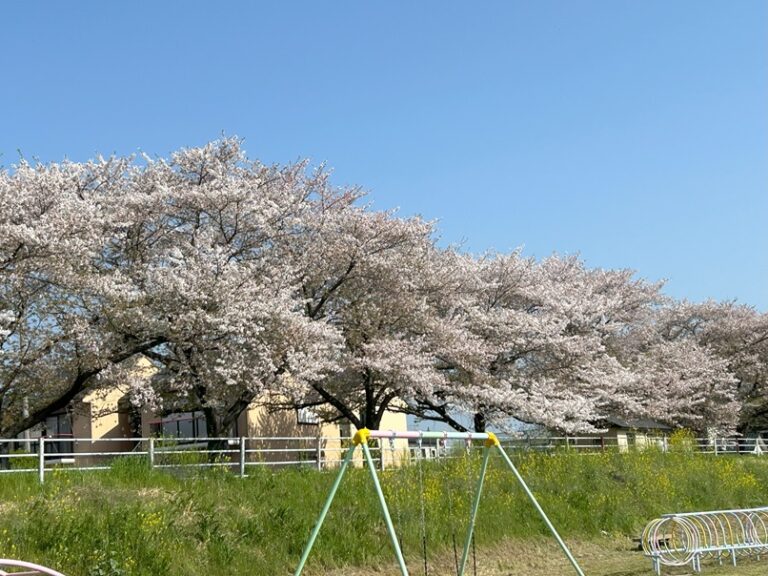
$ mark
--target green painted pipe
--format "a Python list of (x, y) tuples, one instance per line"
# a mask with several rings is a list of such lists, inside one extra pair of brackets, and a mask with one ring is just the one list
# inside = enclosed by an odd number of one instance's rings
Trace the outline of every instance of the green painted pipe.
[(458, 576), (463, 576), (465, 570), (471, 544), (483, 486), (490, 454), (490, 450), (487, 445), (483, 450), (483, 460), (478, 480), (477, 487), (472, 506), (468, 529), (461, 560)]
[(304, 568), (305, 564), (332, 503), (342, 479), (351, 460), (356, 447), (353, 444), (348, 450), (337, 475), (328, 497), (322, 510), (318, 520), (311, 534), (295, 573), (294, 576), (300, 576)]
[(383, 492), (381, 488), (374, 463), (371, 456), (367, 441), (361, 444), (368, 466), (375, 488), (383, 513), (387, 529), (398, 561), (402, 576), (408, 576), (408, 571), (405, 562), (388, 509)]
[(580, 576), (585, 576), (572, 554), (541, 507), (533, 494), (503, 448), (499, 445), (498, 447), (501, 454), (521, 485), (529, 499), (537, 510), (572, 565), (576, 572)]

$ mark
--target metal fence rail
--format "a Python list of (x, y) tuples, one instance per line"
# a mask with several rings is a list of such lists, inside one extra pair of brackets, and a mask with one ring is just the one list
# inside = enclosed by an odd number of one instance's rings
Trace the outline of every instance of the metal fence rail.
[(701, 572), (701, 559), (716, 559), (721, 565), (724, 558), (730, 558), (735, 567), (739, 556), (756, 556), (759, 560), (760, 554), (768, 553), (768, 507), (757, 508), (672, 514), (668, 514), (653, 520), (645, 527), (641, 539), (644, 552), (651, 560), (656, 574), (661, 575), (661, 566), (683, 566), (690, 564), (694, 572)]
[[(102, 438), (45, 437), (29, 439), (0, 439), (0, 474), (36, 472), (40, 482), (44, 482), (46, 474), (54, 469), (63, 471), (108, 470), (119, 460), (143, 461), (151, 468), (165, 469), (226, 468), (245, 477), (250, 467), (312, 466), (320, 469), (337, 465), (350, 442), (349, 438), (335, 437), (176, 438)], [(382, 463), (381, 449), (375, 449), (376, 461)]]
[[(350, 437), (284, 436), (279, 437), (191, 438), (93, 438), (49, 437), (25, 439), (0, 439), (0, 473), (36, 473), (41, 483), (50, 470), (105, 470), (121, 459), (143, 460), (151, 468), (178, 469), (225, 467), (244, 477), (254, 467), (308, 466), (320, 469), (338, 467), (351, 441)], [(507, 437), (499, 437), (505, 451), (547, 451), (566, 450), (586, 454), (610, 450), (622, 452), (649, 449), (668, 450), (679, 449), (712, 454), (763, 454), (762, 441), (753, 439), (698, 438), (689, 440), (687, 444), (670, 446), (668, 438), (663, 436), (643, 438), (642, 442), (630, 444), (614, 436), (566, 437)], [(440, 439), (417, 443), (402, 439), (381, 439), (370, 447), (375, 461), (382, 467), (396, 466), (419, 455), (426, 459), (460, 457), (472, 445), (446, 436)]]

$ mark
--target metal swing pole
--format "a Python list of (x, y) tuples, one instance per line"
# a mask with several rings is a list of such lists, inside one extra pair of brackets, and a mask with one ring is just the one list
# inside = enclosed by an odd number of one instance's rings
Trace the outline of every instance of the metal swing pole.
[(549, 519), (544, 511), (507, 454), (496, 439), (496, 446), (509, 467), (512, 471), (531, 502), (534, 506), (556, 540), (564, 553), (579, 576), (585, 576), (577, 562)]
[(402, 576), (409, 576), (405, 562), (391, 518), (388, 509), (371, 454), (368, 445), (368, 439), (370, 435), (370, 431), (364, 428), (357, 432), (356, 439), (360, 436), (360, 441), (374, 485), (379, 500), (386, 525), (398, 562)]
[(368, 445), (368, 438), (397, 438), (420, 439), (427, 438), (444, 439), (485, 440), (483, 462), (472, 507), (468, 532), (463, 553), (459, 576), (463, 576), (471, 543), (483, 485), (487, 469), (491, 448), (496, 446), (521, 486), (556, 540), (578, 575), (585, 576), (579, 565), (562, 539), (494, 434), (490, 433), (422, 432), (373, 431), (363, 428), (356, 433), (353, 440), (354, 445), (348, 451), (317, 523), (312, 532), (308, 543), (294, 576), (300, 576), (321, 527), (323, 523), (356, 447), (361, 446), (371, 475), (387, 528), (400, 568), (402, 576), (409, 576), (402, 553), (379, 481), (376, 470)]
[(495, 445), (498, 445), (498, 441), (495, 436), (490, 433), (483, 450), (483, 459), (471, 511), (468, 529), (461, 560), (459, 567), (458, 576), (463, 576), (468, 558), (471, 544), (483, 486), (488, 464), (490, 453), (490, 448)]
[(425, 507), (424, 480), (423, 467), (422, 463), (423, 459), (423, 445), (421, 437), (418, 442), (418, 455), (417, 459), (419, 483), (420, 507), (420, 526), (422, 545), (422, 549), (424, 565), (424, 576), (429, 576), (427, 538), (426, 512)]
[(300, 576), (320, 530), (326, 517), (343, 477), (355, 451), (357, 444), (353, 444), (349, 449), (346, 454), (327, 499), (316, 524), (311, 534), (298, 566), (295, 572), (294, 576)]

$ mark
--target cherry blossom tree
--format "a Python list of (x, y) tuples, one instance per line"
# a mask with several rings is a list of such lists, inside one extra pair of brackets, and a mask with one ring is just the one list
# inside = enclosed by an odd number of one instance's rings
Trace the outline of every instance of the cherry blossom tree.
[[(568, 432), (591, 430), (605, 416), (650, 417), (679, 426), (734, 428), (741, 398), (748, 420), (768, 413), (764, 400), (768, 370), (768, 319), (751, 308), (730, 303), (676, 303), (661, 295), (661, 285), (637, 279), (632, 271), (590, 269), (579, 258), (554, 256), (538, 261), (515, 252), (477, 257), (437, 245), (434, 224), (371, 209), (359, 188), (334, 189), (324, 168), (310, 171), (306, 162), (268, 167), (246, 157), (237, 139), (224, 139), (199, 148), (182, 149), (166, 159), (100, 158), (91, 162), (42, 165), (23, 162), (0, 177), (0, 436), (16, 435), (88, 391), (122, 382), (137, 405), (204, 411), (209, 437), (225, 436), (242, 411), (264, 392), (278, 393), (282, 407), (312, 406), (328, 419), (346, 419), (358, 427), (378, 428), (387, 409), (443, 420), (460, 429), (457, 412), (471, 413), (477, 430), (515, 418)], [(157, 372), (151, 380), (137, 378), (129, 361), (140, 353), (153, 360)]]
[(474, 413), (474, 429), (483, 430), (489, 422), (502, 426), (512, 418), (569, 432), (593, 430), (595, 422), (606, 416), (608, 411), (625, 411), (631, 396), (631, 373), (610, 353), (612, 339), (659, 301), (659, 286), (634, 279), (630, 271), (588, 270), (578, 258), (553, 256), (540, 262), (524, 257), (517, 251), (509, 254), (492, 254), (476, 259), (466, 255), (462, 269), (470, 278), (470, 303), (460, 309), (464, 327), (476, 347), (469, 363), (450, 363), (455, 384), (431, 398), (421, 398), (415, 413), (444, 420), (456, 427), (461, 426), (450, 414), (453, 409)]
[[(14, 434), (67, 404), (88, 388), (129, 381), (136, 402), (155, 404), (168, 395), (206, 411), (209, 435), (223, 432), (251, 400), (289, 370), (294, 378), (317, 374), (332, 361), (335, 331), (321, 322), (308, 322), (297, 294), (297, 273), (285, 256), (284, 244), (303, 229), (302, 219), (316, 187), (328, 187), (323, 173), (308, 175), (304, 163), (277, 169), (246, 161), (237, 140), (230, 139), (175, 153), (169, 161), (148, 159), (141, 165), (126, 159), (107, 159), (91, 163), (42, 166), (21, 165), (0, 182), (3, 209), (3, 370), (2, 407), (5, 434)], [(151, 357), (160, 369), (155, 383), (132, 378), (125, 361), (139, 352)], [(22, 415), (22, 400), (32, 407), (28, 416)]]
[(644, 416), (675, 426), (685, 427), (703, 433), (712, 428), (722, 432), (733, 431), (738, 421), (740, 406), (736, 396), (736, 378), (728, 368), (727, 362), (715, 355), (692, 339), (667, 340), (663, 339), (647, 341), (641, 352), (633, 355), (629, 363), (635, 377), (631, 380), (632, 390), (633, 415)]
[(301, 290), (305, 300), (305, 313), (312, 321), (333, 325), (343, 337), (343, 345), (338, 351), (336, 371), (328, 377), (311, 380), (309, 389), (296, 388), (293, 398), (299, 406), (316, 406), (329, 419), (346, 419), (358, 427), (378, 428), (386, 410), (394, 408), (398, 403), (444, 383), (445, 376), (436, 369), (434, 335), (437, 328), (433, 299), (436, 289), (429, 280), (440, 252), (434, 245), (432, 225), (417, 218), (404, 219), (387, 212), (375, 212), (354, 202), (359, 199), (352, 195), (338, 201), (318, 203), (313, 227), (295, 247), (295, 258), (302, 272)]
[(129, 333), (116, 330), (111, 326), (109, 292), (102, 289), (111, 286), (114, 275), (112, 270), (99, 270), (98, 263), (102, 258), (104, 231), (111, 226), (110, 210), (102, 203), (105, 191), (117, 187), (128, 164), (121, 159), (101, 160), (85, 164), (33, 165), (23, 162), (11, 173), (0, 173), (0, 307), (3, 311), (2, 362), (0, 369), (0, 435), (13, 436), (65, 406), (112, 366), (162, 342), (162, 336), (147, 326)]
[(112, 238), (110, 249), (117, 255), (133, 285), (140, 285), (144, 295), (144, 314), (160, 324), (165, 343), (144, 353), (159, 366), (151, 387), (141, 402), (165, 400), (172, 406), (204, 411), (208, 437), (226, 435), (241, 413), (263, 392), (280, 388), (283, 376), (289, 373), (294, 381), (317, 377), (333, 363), (338, 336), (329, 324), (309, 321), (303, 311), (298, 282), (299, 274), (289, 256), (288, 248), (305, 230), (315, 195), (332, 196), (324, 173), (308, 174), (304, 163), (272, 168), (246, 159), (237, 140), (231, 139), (176, 153), (169, 161), (151, 161), (134, 179), (134, 202), (120, 204), (121, 221), (132, 223)]
[[(766, 416), (768, 409), (765, 399), (768, 382), (768, 315), (758, 313), (751, 307), (733, 302), (718, 302), (710, 300), (702, 303), (676, 302), (661, 310), (656, 322), (659, 338), (666, 342), (697, 348), (705, 352), (709, 363), (718, 367), (729, 376), (710, 377), (710, 384), (716, 387), (721, 379), (727, 379), (729, 383), (729, 401), (725, 401), (715, 389), (710, 396), (711, 409), (722, 413), (722, 419), (728, 422), (731, 428), (737, 425), (743, 431), (764, 429), (768, 423)], [(696, 369), (696, 359), (690, 354), (692, 369)], [(734, 406), (733, 399), (738, 400), (739, 405)], [(704, 359), (699, 359), (698, 366), (702, 365)]]

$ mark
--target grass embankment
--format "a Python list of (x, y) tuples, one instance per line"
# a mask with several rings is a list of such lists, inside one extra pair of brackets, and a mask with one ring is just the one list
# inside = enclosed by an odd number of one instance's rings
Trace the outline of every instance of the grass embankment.
[[(8, 475), (0, 477), (0, 556), (25, 559), (56, 567), (71, 576), (184, 575), (195, 573), (274, 575), (291, 574), (335, 475), (308, 470), (251, 469), (249, 479), (239, 479), (222, 470), (186, 478), (147, 469), (145, 462), (121, 460), (109, 472), (92, 473), (56, 472), (40, 488), (32, 476)], [(768, 505), (768, 459), (675, 453), (663, 454), (650, 450), (632, 454), (516, 454), (512, 457), (561, 534), (588, 557), (598, 540), (617, 557), (633, 554), (615, 542), (638, 535), (645, 522), (663, 512)], [(354, 574), (355, 568), (393, 566), (393, 557), (367, 470), (354, 469), (346, 476), (308, 565), (308, 574)], [(478, 574), (534, 573), (530, 558), (540, 546), (547, 546), (546, 529), (499, 458), (493, 456), (476, 528)], [(454, 539), (460, 551), (479, 460), (463, 458), (424, 466), (422, 472), (431, 564), (453, 573)], [(419, 468), (413, 466), (382, 472), (382, 483), (410, 565), (421, 566)], [(642, 574), (630, 571), (645, 561), (636, 554), (622, 574)], [(520, 572), (503, 566), (531, 567)], [(557, 547), (547, 548), (557, 558)], [(511, 548), (520, 543), (520, 555)]]

